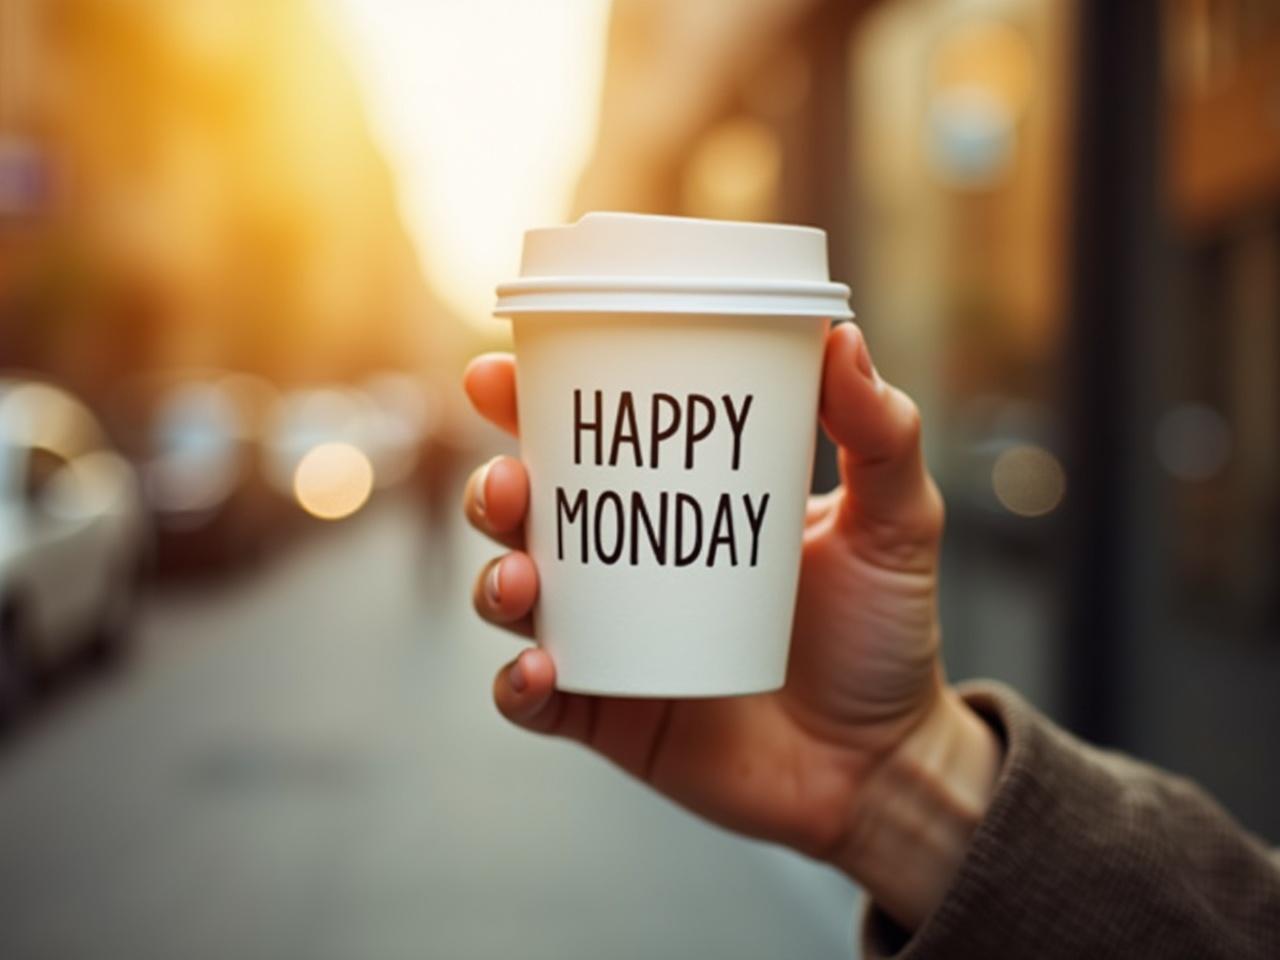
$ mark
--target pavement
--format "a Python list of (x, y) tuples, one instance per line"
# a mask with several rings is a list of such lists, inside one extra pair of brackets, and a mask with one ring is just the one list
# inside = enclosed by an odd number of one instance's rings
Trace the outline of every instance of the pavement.
[(575, 745), (530, 736), (503, 723), (488, 702), (492, 673), (517, 650), (516, 642), (479, 623), (468, 608), (470, 574), (491, 551), (476, 535), (455, 528), (431, 536), (412, 503), (391, 499), (376, 503), (356, 518), (291, 545), (254, 572), (226, 581), (165, 590), (146, 600), (137, 656), (117, 674), (77, 683), (0, 752), (0, 957), (194, 960), (460, 958), (837, 958), (853, 954), (857, 893), (841, 876), (780, 849), (737, 838), (688, 815)]

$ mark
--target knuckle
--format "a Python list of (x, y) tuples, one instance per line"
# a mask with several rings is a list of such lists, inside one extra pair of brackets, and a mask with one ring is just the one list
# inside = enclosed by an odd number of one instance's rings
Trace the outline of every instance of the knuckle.
[(940, 543), (944, 522), (944, 510), (940, 496), (931, 482), (926, 485), (926, 492), (914, 509), (907, 512), (900, 518), (894, 536), (897, 552), (904, 555), (917, 556), (924, 554), (932, 557)]
[(923, 432), (922, 416), (916, 403), (909, 395), (894, 387), (890, 387), (892, 394), (884, 425), (875, 450), (856, 458), (860, 466), (874, 466), (901, 462), (915, 455), (920, 450)]
[(895, 453), (901, 456), (912, 452), (920, 446), (923, 432), (923, 420), (918, 406), (914, 400), (904, 393), (897, 391), (901, 410), (900, 416), (901, 423), (895, 439)]
[(904, 572), (928, 572), (935, 568), (945, 522), (945, 508), (941, 495), (933, 481), (926, 476), (922, 490), (887, 515), (878, 518), (864, 515), (858, 518), (854, 525), (861, 550), (878, 565)]
[(926, 477), (925, 492), (920, 510), (917, 532), (919, 539), (932, 543), (940, 539), (945, 526), (946, 512), (945, 502), (935, 481), (930, 477)]

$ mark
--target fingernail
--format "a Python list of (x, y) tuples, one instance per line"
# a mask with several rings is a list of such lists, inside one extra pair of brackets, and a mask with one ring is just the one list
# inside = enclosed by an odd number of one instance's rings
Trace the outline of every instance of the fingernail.
[(482, 466), (477, 477), (474, 492), (475, 505), (480, 516), (486, 516), (486, 492), (487, 480), (493, 464), (497, 458), (495, 457)]
[(500, 560), (492, 565), (485, 581), (485, 595), (492, 606), (497, 607), (501, 599), (501, 570), (502, 564)]
[(517, 693), (523, 692), (527, 686), (527, 678), (523, 666), (523, 654), (521, 654), (513, 663), (508, 673), (509, 682), (513, 690)]

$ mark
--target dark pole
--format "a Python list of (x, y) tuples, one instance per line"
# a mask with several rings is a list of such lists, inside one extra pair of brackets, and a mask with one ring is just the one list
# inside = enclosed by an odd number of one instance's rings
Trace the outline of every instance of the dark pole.
[[(854, 26), (866, 5), (841, 1), (822, 5), (808, 28), (808, 44), (811, 54), (811, 95), (809, 105), (807, 154), (809, 158), (807, 209), (802, 219), (825, 228), (833, 280), (851, 282), (854, 236), (853, 144), (852, 140), (849, 50)], [(827, 491), (839, 482), (835, 449), (823, 431), (818, 432), (812, 487), (817, 491)], [(857, 307), (857, 286), (853, 283), (855, 311)]]
[(1128, 685), (1130, 640), (1141, 623), (1134, 536), (1142, 532), (1143, 505), (1133, 492), (1148, 443), (1139, 412), (1153, 373), (1141, 347), (1159, 299), (1160, 143), (1160, 32), (1157, 0), (1083, 0), (1079, 6), (1072, 251), (1069, 320), (1065, 341), (1065, 451), (1069, 480), (1062, 655), (1065, 720), (1076, 732), (1099, 743), (1118, 744), (1125, 738), (1124, 699)]

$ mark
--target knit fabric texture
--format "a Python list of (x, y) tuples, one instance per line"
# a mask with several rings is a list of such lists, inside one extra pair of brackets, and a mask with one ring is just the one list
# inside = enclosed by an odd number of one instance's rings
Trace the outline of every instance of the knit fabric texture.
[(1195, 784), (1116, 753), (1091, 748), (1055, 726), (1013, 691), (994, 682), (961, 686), (965, 701), (989, 723), (1005, 743), (1005, 754), (993, 797), (943, 902), (920, 928), (910, 935), (870, 903), (862, 925), (863, 951), (867, 958), (1110, 958), (1280, 958), (1280, 858), (1242, 828)]

